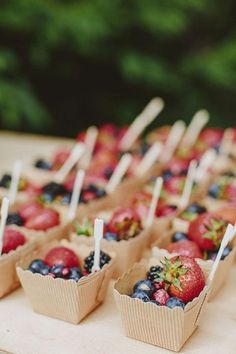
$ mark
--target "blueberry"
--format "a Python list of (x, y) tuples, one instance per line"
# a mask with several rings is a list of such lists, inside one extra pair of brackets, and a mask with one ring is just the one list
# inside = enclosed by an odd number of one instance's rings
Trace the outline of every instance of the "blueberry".
[(205, 254), (207, 254), (207, 259), (215, 261), (217, 255), (217, 251), (209, 251)]
[(152, 266), (148, 272), (147, 273), (147, 279), (151, 281), (155, 281), (154, 280), (159, 278), (160, 276), (160, 274), (163, 270), (164, 269), (160, 266)]
[(89, 186), (85, 189), (89, 192), (96, 193), (98, 188), (95, 184), (92, 184), (88, 185)]
[(188, 237), (186, 233), (180, 232), (179, 231), (175, 232), (172, 236), (172, 242), (177, 242), (183, 240), (188, 240)]
[(28, 269), (32, 272), (35, 273), (41, 273), (41, 271), (46, 265), (43, 260), (39, 259), (34, 259), (36, 260), (33, 260), (30, 264)]
[(18, 213), (14, 212), (16, 213), (12, 213), (8, 214), (8, 216), (6, 222), (7, 225), (16, 224), (14, 225), (22, 226), (24, 223), (23, 219), (21, 217)]
[(63, 264), (56, 264), (58, 265), (54, 265), (51, 269), (50, 273), (51, 273), (57, 278), (61, 278), (65, 277), (63, 275), (63, 269), (65, 268)]
[(70, 269), (70, 272), (69, 279), (73, 280), (77, 282), (79, 281), (82, 276), (83, 278), (83, 274), (80, 268), (76, 267), (74, 267)]
[(104, 172), (104, 176), (108, 179), (110, 179), (110, 178), (113, 173), (114, 169), (112, 167), (109, 167), (105, 168)]
[(147, 142), (142, 142), (140, 149), (140, 152), (143, 157), (149, 149), (150, 147), (150, 146)]
[(145, 302), (149, 302), (150, 300), (150, 299), (146, 292), (139, 290), (135, 292), (130, 296), (134, 299), (139, 299)]
[(96, 197), (99, 198), (106, 196), (106, 191), (104, 189), (100, 188), (98, 188), (96, 192)]
[(0, 187), (7, 188), (9, 188), (11, 181), (11, 175), (7, 174), (4, 174), (1, 179), (0, 182)]
[(172, 178), (173, 175), (171, 171), (170, 170), (166, 170), (165, 172), (164, 170), (163, 177), (162, 175), (164, 182), (165, 182)]
[(62, 198), (61, 202), (64, 206), (66, 203), (66, 205), (70, 204), (71, 199), (72, 195), (72, 193), (70, 192), (68, 192), (62, 196), (64, 197)]
[(181, 300), (175, 297), (170, 297), (168, 301), (166, 302), (166, 306), (172, 309), (175, 307), (180, 307), (184, 308), (185, 307), (185, 303)]
[(50, 272), (50, 267), (46, 265), (45, 265), (41, 268), (40, 273), (42, 275), (48, 275)]
[(50, 183), (44, 186), (42, 190), (43, 190), (43, 194), (47, 201), (51, 201), (52, 200), (59, 195), (62, 195), (66, 193), (64, 186), (55, 182), (50, 182)]
[(186, 211), (191, 213), (195, 213), (200, 214), (206, 212), (206, 208), (196, 203), (192, 203), (191, 205), (187, 207)]
[(212, 184), (209, 188), (208, 191), (208, 195), (216, 199), (217, 199), (220, 192), (220, 186), (216, 184)]
[(152, 294), (155, 290), (155, 289), (151, 281), (149, 280), (140, 280), (134, 285), (133, 292), (135, 293), (139, 291), (145, 292), (150, 298)]
[(226, 247), (225, 248), (222, 254), (221, 260), (223, 260), (229, 255), (232, 250), (232, 248), (228, 246)]
[(52, 165), (46, 161), (42, 159), (38, 159), (35, 163), (34, 166), (37, 168), (45, 170), (50, 170), (52, 167)]
[(104, 238), (108, 241), (117, 241), (118, 239), (118, 238), (117, 234), (110, 232), (106, 232), (104, 236)]

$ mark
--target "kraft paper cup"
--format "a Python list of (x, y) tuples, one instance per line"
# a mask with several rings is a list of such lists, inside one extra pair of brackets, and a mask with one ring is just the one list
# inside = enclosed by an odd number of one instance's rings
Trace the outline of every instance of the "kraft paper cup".
[[(116, 254), (115, 267), (113, 277), (116, 278), (123, 274), (126, 271), (135, 263), (139, 261), (142, 257), (148, 245), (150, 235), (150, 231), (148, 228), (147, 230), (143, 230), (140, 234), (128, 240), (116, 241), (108, 241), (104, 239), (101, 242), (102, 248), (104, 251), (111, 252)], [(81, 235), (79, 236), (75, 233), (71, 233), (70, 240), (78, 245), (86, 245), (92, 247), (94, 244), (94, 237), (88, 237)]]
[(171, 226), (171, 222), (173, 218), (173, 216), (167, 216), (165, 217), (161, 217), (155, 218), (153, 223), (150, 228), (150, 234), (149, 243), (150, 247), (157, 242), (158, 239), (162, 238), (165, 233), (170, 230)]
[(129, 337), (170, 350), (178, 352), (184, 344), (198, 327), (199, 321), (206, 305), (209, 289), (207, 285), (196, 299), (186, 305), (184, 309), (180, 308), (170, 309), (164, 306), (157, 306), (152, 303), (145, 303), (137, 299), (133, 299), (129, 296), (132, 292), (133, 287), (136, 282), (142, 279), (146, 278), (146, 273), (149, 269), (151, 265), (156, 265), (158, 262), (151, 263), (146, 260), (136, 264), (115, 283), (114, 288), (114, 295), (121, 318), (125, 333)]
[(33, 167), (28, 167), (28, 168), (24, 170), (24, 177), (32, 183), (38, 187), (42, 187), (44, 185), (53, 181), (54, 177), (56, 171), (44, 170), (39, 168)]
[[(229, 202), (224, 200), (211, 198), (210, 196), (206, 196), (202, 201), (202, 205), (204, 205), (207, 209), (209, 211), (215, 211), (222, 208), (227, 207), (232, 203)], [(233, 206), (233, 203), (232, 204)]]
[[(14, 201), (20, 205), (28, 202), (33, 199), (32, 198), (27, 192), (23, 191), (18, 191), (18, 192), (16, 196), (16, 201)], [(1, 201), (4, 197), (8, 197), (9, 195), (9, 189), (8, 189), (1, 187), (0, 188), (0, 199)]]
[[(232, 241), (231, 245), (232, 249), (229, 255), (223, 260), (221, 260), (217, 269), (216, 273), (211, 289), (209, 297), (209, 301), (213, 299), (223, 287), (223, 285), (227, 279), (229, 273), (233, 265), (236, 253), (236, 249)], [(165, 249), (171, 241), (171, 236), (177, 229), (172, 229), (171, 231), (167, 232), (163, 238), (157, 241), (152, 250), (153, 257), (163, 258), (164, 256), (169, 257), (176, 255), (175, 253), (170, 253)], [(205, 269), (209, 272), (212, 267), (214, 262), (211, 260), (196, 259), (200, 266)]]
[[(35, 248), (35, 243), (28, 239), (26, 234), (23, 235), (27, 238), (27, 242), (24, 245), (20, 246), (15, 250), (10, 251), (8, 254), (4, 254), (0, 256), (0, 298), (1, 298), (10, 293), (20, 286), (20, 284), (16, 272), (16, 264), (30, 252), (33, 252)], [(11, 227), (12, 229), (15, 227)]]
[(44, 258), (47, 252), (52, 248), (61, 245), (73, 249), (82, 261), (89, 254), (92, 249), (88, 247), (75, 245), (63, 239), (60, 243), (56, 242), (49, 244), (39, 252), (29, 255), (29, 257), (17, 265), (17, 273), (26, 295), (29, 300), (34, 311), (38, 313), (74, 324), (78, 324), (85, 317), (104, 301), (109, 282), (112, 275), (114, 263), (113, 259), (99, 271), (82, 278), (77, 282), (70, 280), (66, 280), (58, 278), (55, 279), (49, 276), (43, 276), (39, 274), (34, 274), (27, 269), (32, 260), (38, 258)]

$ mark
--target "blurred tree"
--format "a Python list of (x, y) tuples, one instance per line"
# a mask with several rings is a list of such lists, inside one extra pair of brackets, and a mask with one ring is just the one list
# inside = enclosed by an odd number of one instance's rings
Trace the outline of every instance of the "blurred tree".
[(150, 98), (159, 94), (166, 100), (166, 108), (158, 122), (162, 123), (171, 122), (180, 117), (188, 121), (196, 109), (206, 107), (212, 115), (212, 124), (226, 126), (234, 123), (234, 105), (236, 90), (236, 24), (235, 20), (236, 4), (234, 0), (151, 0), (89, 0), (1, 0), (0, 7), (0, 116), (2, 126), (28, 131), (36, 130), (63, 135), (74, 135), (79, 128), (83, 128), (93, 122), (98, 124), (104, 121), (112, 120), (120, 124), (130, 122)]

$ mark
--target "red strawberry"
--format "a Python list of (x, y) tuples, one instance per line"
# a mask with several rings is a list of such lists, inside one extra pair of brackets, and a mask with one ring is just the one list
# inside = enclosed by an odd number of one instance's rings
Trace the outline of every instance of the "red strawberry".
[(200, 267), (197, 263), (194, 258), (183, 256), (179, 256), (169, 259), (165, 258), (164, 262), (161, 263), (164, 269), (162, 275), (168, 287), (168, 292), (171, 296), (176, 297), (186, 303), (193, 300), (194, 298), (198, 296), (203, 289), (205, 285), (205, 280), (204, 275)]
[(142, 229), (141, 220), (138, 214), (131, 208), (119, 208), (113, 215), (113, 216), (108, 224), (108, 227), (109, 231), (118, 235), (119, 239), (128, 239), (137, 235)]
[(43, 208), (42, 204), (36, 201), (33, 201), (26, 204), (25, 204), (20, 208), (19, 213), (22, 218), (22, 219), (26, 220), (42, 210)]
[(9, 253), (11, 250), (15, 250), (18, 246), (23, 245), (26, 243), (26, 239), (24, 235), (20, 232), (18, 231), (7, 227), (4, 232), (3, 240), (3, 244), (2, 253), (7, 254), (5, 253)]
[(215, 128), (205, 128), (201, 133), (199, 137), (199, 140), (207, 145), (207, 147), (213, 147), (219, 145), (220, 142), (223, 136), (223, 132), (221, 129)]
[(163, 217), (173, 215), (177, 212), (176, 211), (177, 207), (173, 205), (166, 205), (168, 204), (164, 205), (164, 204), (160, 206), (158, 205), (156, 212), (155, 216), (156, 215), (158, 217)]
[(186, 177), (184, 176), (174, 176), (170, 178), (165, 182), (165, 189), (166, 189), (168, 193), (175, 194), (181, 194), (183, 190), (185, 183)]
[(175, 253), (182, 256), (186, 256), (196, 258), (203, 258), (202, 252), (201, 251), (199, 247), (195, 242), (188, 240), (179, 240), (181, 241), (171, 243), (168, 245), (166, 249), (171, 253)]
[(219, 247), (225, 231), (227, 226), (227, 222), (222, 218), (215, 214), (211, 213), (205, 213), (201, 214), (189, 224), (188, 235), (190, 239), (198, 244), (201, 250), (208, 250), (210, 251), (217, 250)]
[(166, 169), (170, 171), (171, 171), (172, 174), (177, 175), (178, 175), (183, 172), (187, 172), (189, 164), (189, 160), (185, 159), (183, 159), (173, 158), (167, 165)]
[(146, 218), (148, 214), (149, 208), (151, 201), (151, 195), (145, 192), (141, 192), (137, 193), (134, 199), (131, 204), (134, 209), (142, 220)]
[(227, 200), (231, 202), (236, 203), (236, 186), (235, 184), (231, 184), (227, 186), (226, 185), (225, 191), (225, 195)]
[(60, 150), (56, 151), (56, 152), (53, 158), (53, 168), (55, 169), (59, 169), (64, 163), (68, 158), (71, 152), (68, 148), (61, 148)]
[(50, 250), (47, 254), (45, 258), (45, 263), (46, 261), (47, 265), (51, 267), (55, 265), (62, 264), (66, 267), (69, 268), (75, 267), (79, 267), (79, 260), (75, 252), (68, 248), (60, 246), (61, 247), (56, 247)]
[(29, 218), (27, 220), (25, 224), (25, 227), (29, 229), (46, 231), (46, 230), (55, 226), (59, 224), (60, 222), (60, 217), (58, 212), (50, 208), (45, 208), (41, 210), (38, 213), (33, 215)]
[(170, 297), (167, 292), (163, 289), (158, 289), (160, 290), (155, 291), (152, 296), (153, 300), (157, 301), (161, 306), (164, 306), (169, 299)]

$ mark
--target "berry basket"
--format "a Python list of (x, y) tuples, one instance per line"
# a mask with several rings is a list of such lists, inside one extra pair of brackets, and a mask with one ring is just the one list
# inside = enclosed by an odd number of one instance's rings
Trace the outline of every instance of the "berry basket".
[[(230, 270), (233, 264), (236, 252), (236, 248), (234, 246), (232, 241), (231, 243), (232, 249), (228, 256), (225, 257), (224, 260), (221, 260), (217, 269), (216, 275), (212, 284), (211, 290), (209, 296), (209, 300), (213, 299), (221, 289), (223, 285), (226, 280)], [(175, 253), (171, 254), (164, 248), (171, 242), (171, 238), (175, 231), (180, 229), (173, 228), (167, 232), (162, 238), (157, 241), (155, 245), (153, 245), (152, 254), (155, 257), (173, 256)], [(209, 272), (213, 265), (213, 260), (209, 260), (197, 259), (200, 266)]]
[(61, 211), (58, 211), (60, 215), (60, 224), (50, 228), (47, 231), (29, 229), (23, 226), (15, 226), (18, 230), (23, 232), (30, 240), (34, 241), (37, 245), (37, 246), (41, 246), (48, 242), (54, 241), (55, 240), (59, 240), (63, 238), (67, 238), (71, 228), (72, 222), (67, 219), (67, 214)]
[(158, 259), (149, 261), (142, 261), (136, 264), (126, 273), (122, 277), (118, 279), (114, 286), (114, 294), (117, 306), (119, 310), (124, 329), (127, 336), (141, 341), (155, 345), (160, 347), (178, 352), (185, 343), (197, 328), (202, 314), (205, 307), (209, 289), (206, 285), (198, 297), (186, 305), (184, 309), (178, 308), (171, 309), (164, 306), (157, 306), (152, 303), (146, 303), (138, 299), (133, 299), (129, 296), (132, 292), (134, 284), (145, 277), (147, 271), (151, 265), (157, 264)]
[[(20, 286), (20, 283), (16, 273), (16, 264), (28, 254), (34, 251), (36, 246), (34, 242), (28, 238), (26, 234), (23, 235), (27, 238), (27, 242), (24, 245), (18, 246), (16, 250), (13, 250), (6, 254), (1, 255), (0, 260), (0, 298), (1, 298), (10, 293)], [(11, 228), (14, 229), (13, 225)]]
[(83, 277), (77, 282), (72, 280), (57, 278), (55, 279), (49, 275), (44, 276), (40, 274), (35, 274), (28, 270), (29, 265), (33, 259), (38, 258), (43, 259), (49, 250), (57, 246), (63, 246), (69, 248), (74, 251), (81, 261), (91, 252), (91, 248), (84, 246), (78, 246), (65, 240), (58, 242), (53, 242), (33, 254), (28, 254), (28, 257), (17, 264), (17, 273), (26, 295), (29, 299), (34, 311), (44, 315), (66, 321), (76, 325), (85, 317), (104, 301), (107, 289), (113, 270), (114, 261), (113, 259), (100, 270), (92, 274)]
[[(115, 267), (113, 277), (116, 278), (120, 276), (132, 266), (133, 264), (141, 259), (146, 248), (148, 243), (149, 235), (149, 229), (143, 231), (138, 235), (128, 240), (123, 240), (118, 242), (116, 241), (108, 241), (104, 239), (101, 241), (102, 249), (108, 252), (112, 252), (116, 254)], [(78, 245), (86, 245), (91, 247), (94, 243), (94, 237), (79, 236), (75, 233), (70, 234), (70, 240), (74, 243)]]

